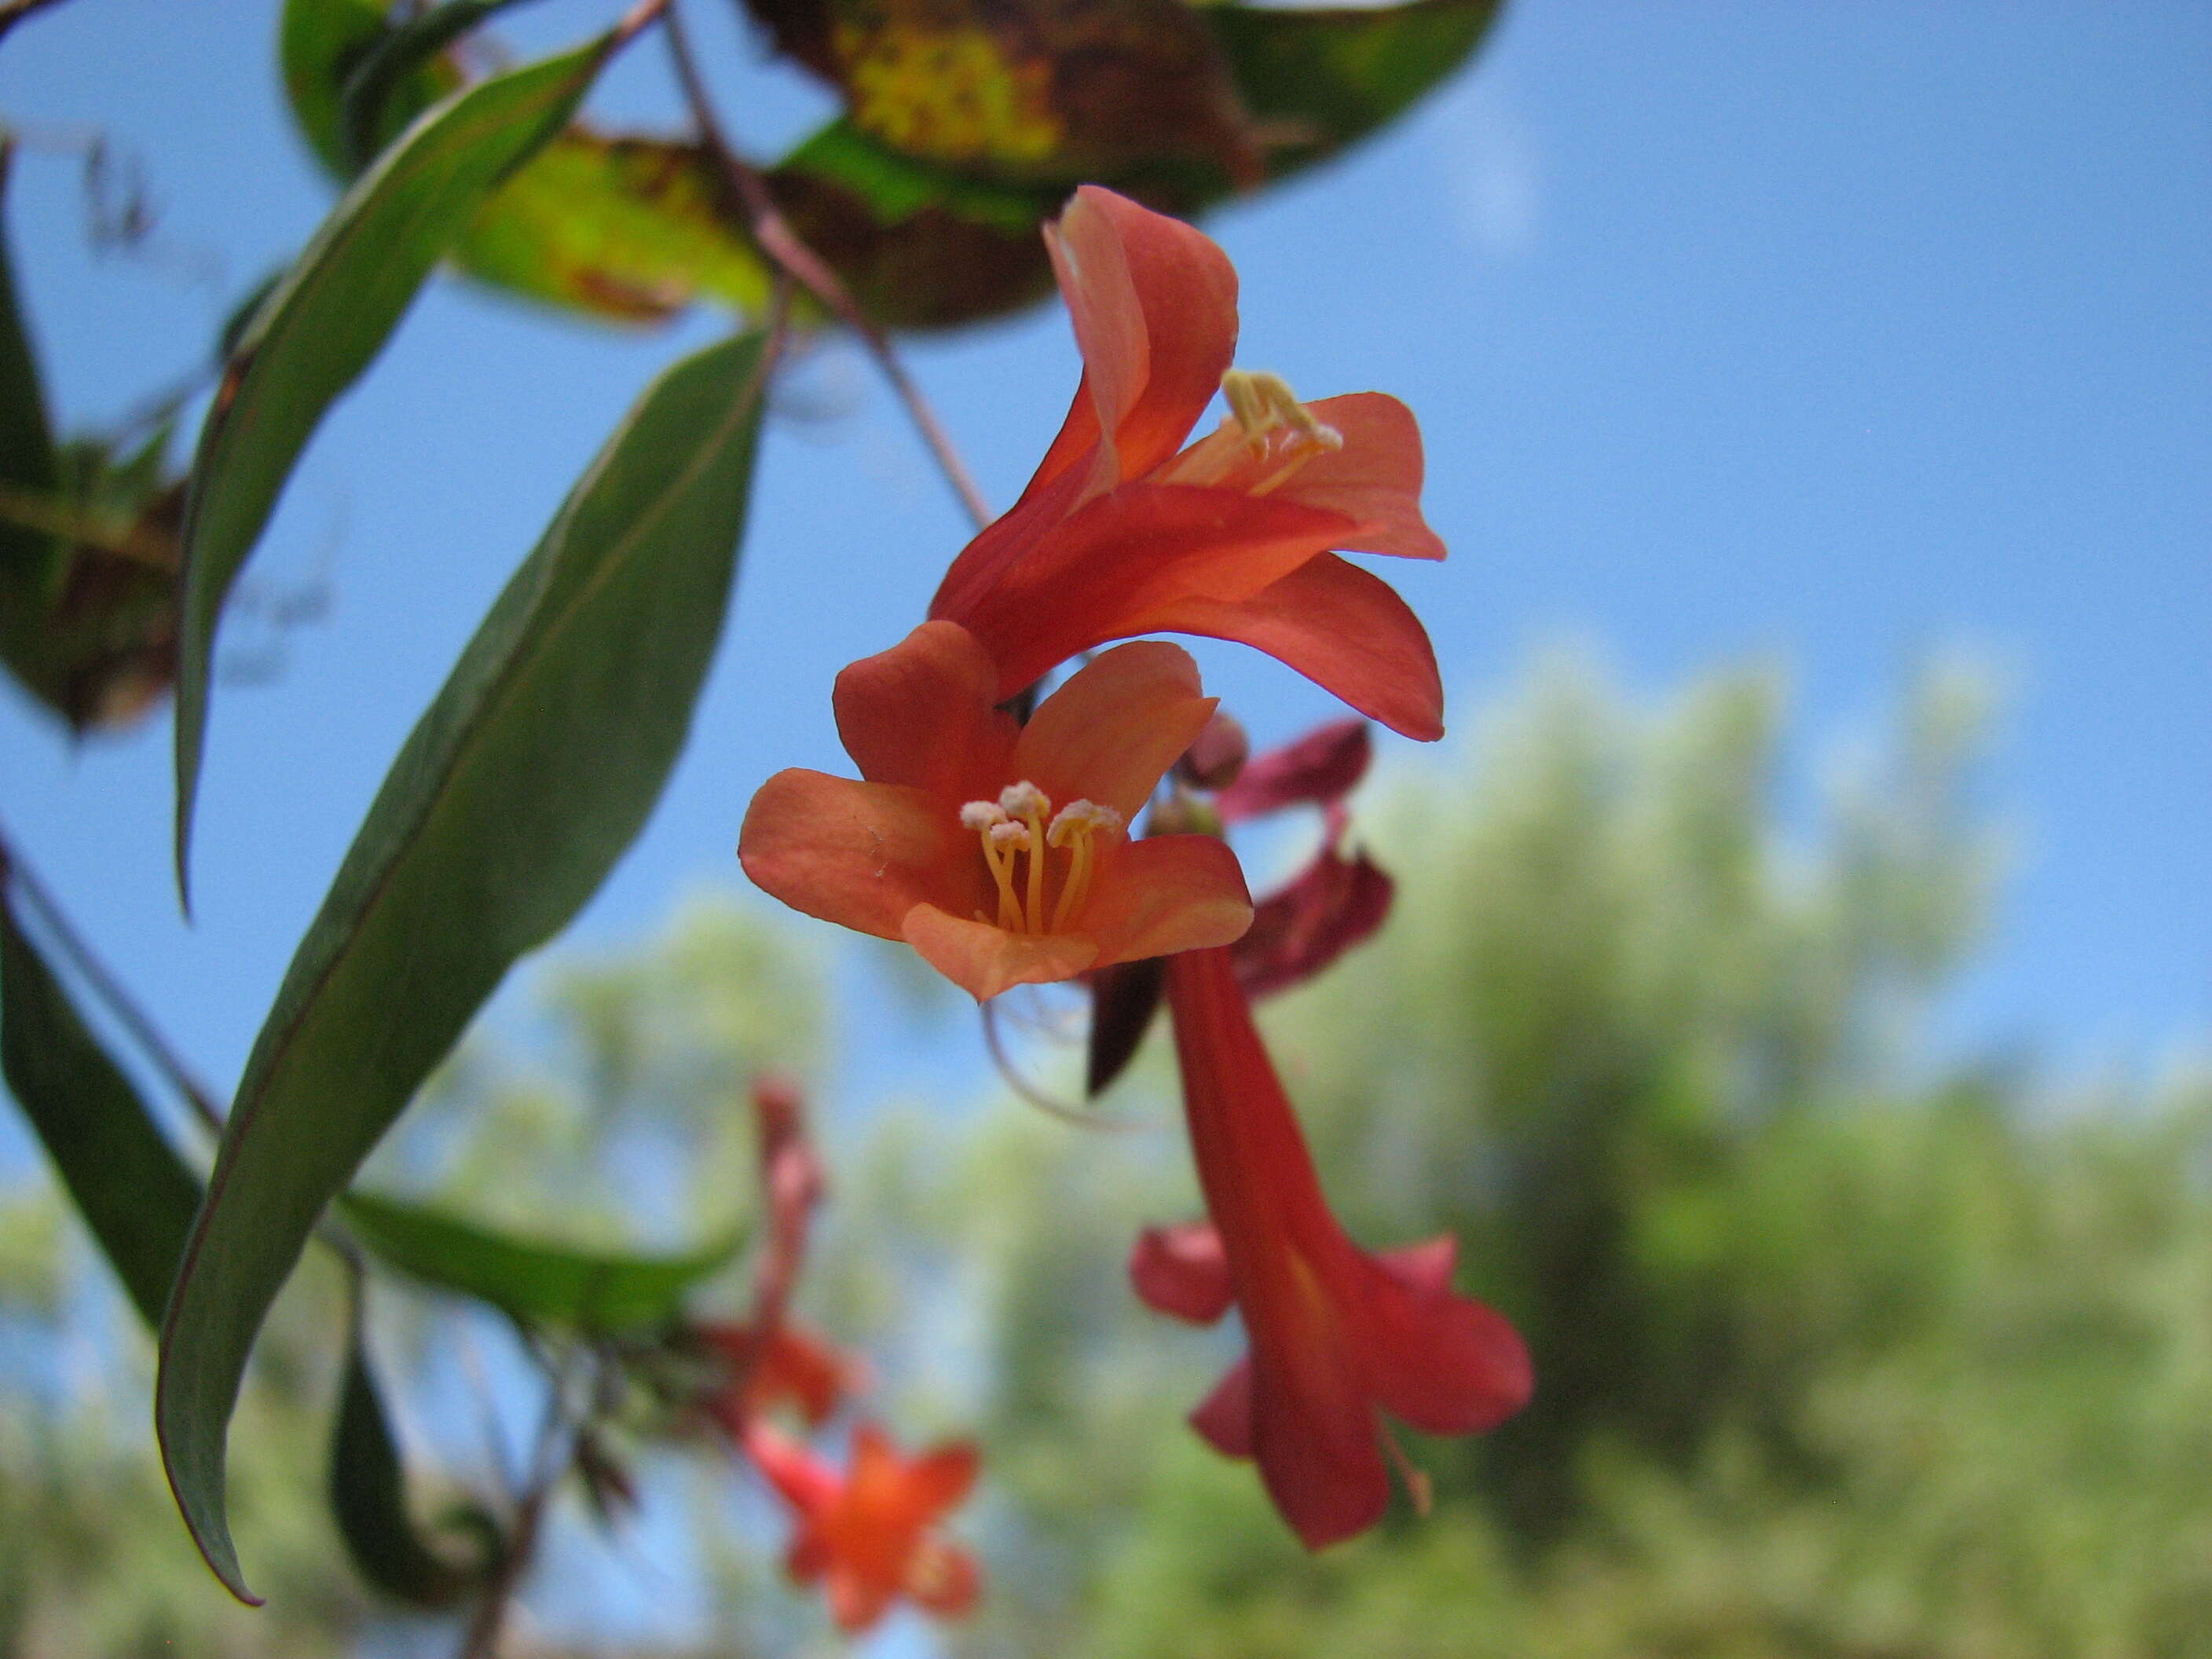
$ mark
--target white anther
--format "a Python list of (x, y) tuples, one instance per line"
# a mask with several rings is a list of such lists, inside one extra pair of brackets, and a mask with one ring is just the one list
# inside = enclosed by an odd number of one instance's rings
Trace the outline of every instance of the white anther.
[(989, 827), (986, 833), (993, 846), (1000, 848), (1024, 846), (1029, 840), (1030, 831), (1024, 823), (1003, 819)]
[(963, 828), (974, 831), (984, 831), (1006, 822), (1006, 813), (999, 805), (987, 800), (968, 802), (960, 808), (960, 821)]
[(1049, 847), (1062, 848), (1077, 835), (1095, 832), (1110, 832), (1121, 829), (1123, 820), (1116, 810), (1082, 799), (1068, 803), (1052, 821), (1046, 836)]
[(1047, 814), (1052, 810), (1049, 798), (1035, 784), (1026, 780), (1006, 787), (1000, 794), (999, 805), (1010, 817), (1023, 818)]

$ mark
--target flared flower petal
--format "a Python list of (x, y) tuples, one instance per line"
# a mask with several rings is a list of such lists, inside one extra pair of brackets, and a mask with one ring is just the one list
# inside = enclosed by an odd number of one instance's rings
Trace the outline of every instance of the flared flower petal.
[(1018, 738), (1016, 721), (998, 708), (995, 667), (990, 655), (972, 635), (948, 623), (925, 623), (896, 647), (851, 664), (837, 676), (833, 697), (840, 739), (866, 779), (872, 782), (909, 786), (938, 800), (967, 800), (997, 793)]
[[(1315, 420), (1337, 434), (1341, 447), (1315, 453), (1275, 489), (1279, 498), (1340, 514), (1358, 527), (1334, 545), (1341, 550), (1440, 561), (1447, 550), (1423, 518), (1419, 503), (1425, 465), (1417, 421), (1402, 402), (1384, 393), (1361, 392), (1320, 399), (1306, 407)], [(1250, 444), (1232, 421), (1193, 446), (1161, 473), (1163, 483), (1185, 477), (1204, 478), (1218, 488), (1244, 490), (1264, 486), (1279, 468), (1276, 458)]]
[(976, 635), (997, 663), (1000, 696), (1009, 697), (1059, 663), (1103, 643), (1145, 633), (1170, 631), (1157, 620), (1186, 601), (1232, 607), (1246, 603), (1334, 545), (1351, 529), (1352, 521), (1335, 514), (1280, 500), (1192, 486), (1162, 486), (1141, 483), (1127, 485), (1043, 532), (998, 581), (956, 609), (941, 592), (930, 614), (957, 623)]
[(1140, 1300), (1155, 1310), (1200, 1325), (1212, 1324), (1223, 1316), (1233, 1302), (1233, 1285), (1218, 1231), (1210, 1223), (1196, 1222), (1144, 1229), (1133, 1249), (1127, 1267), (1132, 1285)]
[(1235, 944), (1237, 974), (1248, 994), (1255, 998), (1291, 988), (1320, 973), (1347, 951), (1373, 935), (1387, 919), (1395, 890), (1391, 878), (1361, 852), (1346, 859), (1333, 844), (1324, 844), (1296, 878), (1255, 906), (1251, 927)]
[(1019, 733), (1010, 763), (1012, 775), (1033, 781), (1054, 800), (1086, 799), (1115, 810), (1125, 822), (1137, 816), (1161, 778), (1206, 725), (1217, 704), (1202, 691), (1196, 665), (1182, 649), (1159, 641), (1126, 645), (1103, 653), (1042, 702)]
[(1232, 604), (1190, 598), (1150, 614), (1139, 631), (1182, 633), (1240, 641), (1276, 658), (1369, 717), (1416, 741), (1432, 741), (1443, 734), (1443, 691), (1432, 647), (1419, 621), (1388, 584), (1334, 555), (1324, 553), (1248, 599)]
[(1100, 953), (1097, 940), (1086, 935), (1017, 934), (989, 923), (957, 918), (934, 906), (923, 903), (908, 913), (902, 935), (931, 966), (982, 1002), (1019, 985), (1057, 982), (1076, 977), (1096, 963)]
[(1224, 826), (1308, 804), (1329, 808), (1344, 799), (1364, 778), (1372, 759), (1372, 742), (1367, 722), (1356, 718), (1326, 723), (1290, 743), (1248, 759), (1233, 781), (1216, 793), (1212, 806)]
[(747, 874), (763, 890), (805, 914), (880, 938), (900, 939), (905, 917), (919, 905), (963, 905), (978, 887), (965, 866), (972, 844), (939, 799), (904, 785), (854, 781), (799, 768), (776, 774), (756, 793), (740, 830), (739, 857)]
[(1225, 844), (1208, 836), (1176, 835), (1123, 842), (1103, 858), (1084, 925), (1100, 946), (1095, 967), (1230, 944), (1243, 935), (1255, 915), (1240, 864)]
[(1376, 1258), (1353, 1246), (1328, 1208), (1305, 1142), (1256, 1030), (1228, 951), (1185, 952), (1168, 963), (1169, 994), (1191, 1136), (1203, 1190), (1250, 1346), (1248, 1360), (1230, 1373), (1194, 1415), (1194, 1425), (1220, 1450), (1254, 1457), (1276, 1506), (1309, 1547), (1316, 1549), (1373, 1525), (1388, 1504), (1388, 1477), (1378, 1411), (1386, 1410), (1428, 1431), (1454, 1433), (1491, 1428), (1527, 1401), (1532, 1381), (1527, 1351), (1508, 1323), (1492, 1310), (1449, 1290), (1450, 1254), (1435, 1243)]
[(1030, 487), (1036, 489), (1099, 450), (1112, 458), (1111, 483), (1137, 477), (1171, 458), (1212, 398), (1233, 359), (1238, 326), (1237, 274), (1220, 248), (1193, 228), (1095, 185), (1079, 189), (1058, 222), (1046, 228), (1047, 245), (1085, 362), (1085, 385)]

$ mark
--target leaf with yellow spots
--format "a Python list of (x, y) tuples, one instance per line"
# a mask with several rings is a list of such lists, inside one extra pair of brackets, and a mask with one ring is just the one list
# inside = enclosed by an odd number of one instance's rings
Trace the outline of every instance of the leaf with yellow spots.
[(1261, 155), (1225, 62), (1199, 10), (1178, 0), (751, 0), (753, 12), (786, 52), (843, 91), (856, 129), (907, 155), (977, 175), (1009, 181), (1068, 184), (1167, 164), (1202, 165), (1248, 185), (1259, 181)]

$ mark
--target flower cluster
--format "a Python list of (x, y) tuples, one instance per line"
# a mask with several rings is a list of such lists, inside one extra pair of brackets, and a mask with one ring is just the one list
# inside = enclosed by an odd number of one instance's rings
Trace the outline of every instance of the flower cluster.
[[(1278, 377), (1235, 369), (1236, 273), (1200, 233), (1099, 188), (1085, 187), (1046, 236), (1085, 365), (1072, 406), (1019, 501), (953, 560), (921, 625), (896, 647), (846, 668), (834, 690), (839, 732), (860, 778), (790, 769), (768, 781), (746, 812), (738, 853), (756, 884), (803, 912), (908, 945), (981, 1002), (1018, 985), (1082, 979), (1095, 994), (1093, 1087), (1118, 1070), (1164, 999), (1172, 1018), (1192, 1143), (1210, 1221), (1147, 1231), (1131, 1258), (1133, 1282), (1150, 1306), (1201, 1323), (1239, 1310), (1250, 1351), (1192, 1416), (1196, 1430), (1226, 1455), (1251, 1458), (1291, 1528), (1316, 1549), (1374, 1524), (1389, 1502), (1386, 1413), (1431, 1434), (1486, 1431), (1520, 1408), (1531, 1390), (1529, 1356), (1502, 1316), (1454, 1291), (1451, 1239), (1370, 1256), (1352, 1243), (1329, 1211), (1299, 1125), (1250, 1017), (1249, 999), (1311, 976), (1382, 923), (1392, 884), (1363, 854), (1347, 854), (1344, 798), (1367, 767), (1369, 719), (1418, 740), (1442, 734), (1441, 682), (1426, 632), (1397, 594), (1343, 552), (1439, 560), (1444, 547), (1420, 515), (1423, 456), (1414, 417), (1394, 398), (1370, 392), (1303, 404)], [(945, 1453), (905, 1464), (878, 1438), (860, 1438), (844, 1484), (754, 1429), (741, 1442), (807, 1523), (791, 1559), (795, 1572), (831, 1562), (939, 1607), (973, 1594), (974, 1571), (927, 1542), (931, 1519), (967, 1489), (974, 1462)], [(1206, 635), (1250, 644), (1311, 678), (1362, 714), (1247, 764), (1241, 732), (1204, 694), (1191, 657), (1152, 634)], [(1322, 808), (1328, 830), (1309, 869), (1255, 907), (1223, 832), (1231, 823), (1302, 804)], [(841, 1618), (880, 1611), (881, 1601), (832, 1584)], [(858, 1568), (863, 1532), (908, 1576)], [(1228, 410), (1214, 430), (1185, 442), (1218, 392)], [(1077, 659), (1081, 665), (1029, 709), (1047, 678)]]
[(787, 1318), (788, 1302), (804, 1260), (811, 1213), (823, 1190), (819, 1164), (805, 1135), (799, 1096), (788, 1085), (770, 1079), (755, 1089), (768, 1236), (757, 1260), (751, 1309), (744, 1322), (696, 1324), (687, 1336), (717, 1364), (716, 1379), (692, 1402), (697, 1413), (722, 1431), (789, 1511), (793, 1527), (785, 1565), (794, 1581), (821, 1585), (834, 1620), (848, 1633), (872, 1626), (902, 1595), (935, 1615), (957, 1615), (973, 1605), (981, 1577), (972, 1556), (939, 1531), (939, 1519), (964, 1498), (975, 1479), (977, 1454), (966, 1443), (945, 1445), (910, 1460), (901, 1455), (882, 1427), (864, 1419), (852, 1429), (849, 1465), (842, 1470), (773, 1424), (779, 1409), (791, 1407), (811, 1431), (820, 1431), (867, 1380), (863, 1364)]

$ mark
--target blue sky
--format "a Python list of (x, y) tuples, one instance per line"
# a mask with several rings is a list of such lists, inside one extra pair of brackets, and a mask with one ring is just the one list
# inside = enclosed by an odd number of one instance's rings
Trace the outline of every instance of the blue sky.
[[(1243, 272), (1245, 363), (1276, 369), (1309, 396), (1373, 386), (1401, 395), (1421, 416), (1431, 459), (1430, 515), (1454, 550), (1445, 567), (1390, 572), (1431, 626), (1456, 711), (1475, 708), (1547, 643), (1585, 642), (1640, 693), (1749, 657), (1785, 661), (1797, 689), (1795, 754), (1872, 726), (1915, 662), (1962, 644), (1997, 663), (2014, 691), (1990, 790), (2021, 849), (1999, 933), (1948, 1022), (1966, 1047), (2030, 1042), (2069, 1069), (2153, 1061), (2205, 1030), (2212, 1002), (2212, 675), (2203, 643), (2212, 587), (2212, 13), (2197, 5), (1622, 6), (1523, 0), (1479, 64), (1391, 134), (1322, 173), (1208, 222)], [(605, 331), (441, 283), (308, 452), (248, 578), (264, 593), (330, 586), (328, 621), (285, 636), (275, 678), (218, 690), (202, 799), (195, 927), (180, 922), (167, 877), (168, 723), (72, 752), (19, 696), (0, 693), (0, 812), (103, 950), (216, 1082), (228, 1085), (386, 765), (493, 593), (654, 368), (714, 333), (710, 317), (650, 333)], [(29, 310), (64, 423), (97, 424), (188, 365), (237, 294), (299, 246), (331, 200), (285, 122), (271, 61), (275, 8), (100, 0), (39, 15), (0, 48), (0, 110), (28, 134), (8, 213)], [(865, 362), (833, 349), (810, 368), (763, 453), (738, 611), (682, 767), (655, 821), (571, 938), (611, 943), (647, 931), (687, 890), (739, 880), (731, 853), (744, 800), (779, 766), (840, 767), (826, 694), (836, 666), (896, 640), (918, 617), (964, 523)], [(1063, 409), (1076, 366), (1062, 316), (1049, 309), (913, 349), (910, 361), (995, 501), (1011, 500)], [(823, 101), (742, 43), (724, 6), (692, 7), (733, 129), (766, 154), (808, 129)], [(142, 159), (160, 228), (137, 257), (90, 252), (75, 161), (51, 147), (100, 131)], [(1204, 655), (1210, 682), (1267, 738), (1326, 715), (1327, 699), (1271, 664), (1227, 647)], [(609, 119), (672, 120), (664, 64), (649, 42), (627, 57), (596, 101)], [(550, 0), (515, 12), (510, 37), (531, 47), (580, 37), (609, 9)], [(245, 618), (224, 636), (232, 662), (251, 669), (267, 640)]]

